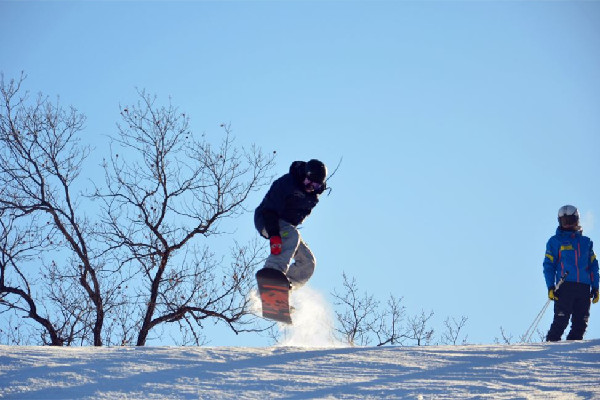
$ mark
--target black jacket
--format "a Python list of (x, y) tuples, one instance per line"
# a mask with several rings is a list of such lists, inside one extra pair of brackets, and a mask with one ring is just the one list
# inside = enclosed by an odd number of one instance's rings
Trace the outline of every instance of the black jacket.
[(302, 161), (295, 161), (291, 165), (288, 173), (274, 181), (261, 203), (255, 210), (254, 220), (256, 229), (262, 234), (262, 230), (266, 229), (268, 237), (275, 236), (280, 236), (279, 227), (279, 218), (295, 226), (301, 224), (305, 218), (309, 215), (318, 202), (318, 196), (325, 190), (325, 185), (318, 191), (309, 193), (304, 189), (303, 182), (306, 175), (306, 162)]

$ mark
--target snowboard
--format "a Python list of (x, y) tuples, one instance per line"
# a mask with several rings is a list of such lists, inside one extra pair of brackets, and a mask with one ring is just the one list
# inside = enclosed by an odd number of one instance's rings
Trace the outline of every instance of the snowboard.
[(264, 318), (288, 324), (292, 324), (289, 303), (289, 296), (290, 284), (287, 278), (281, 271), (270, 268), (263, 268), (256, 273), (258, 288), (262, 304), (262, 314)]

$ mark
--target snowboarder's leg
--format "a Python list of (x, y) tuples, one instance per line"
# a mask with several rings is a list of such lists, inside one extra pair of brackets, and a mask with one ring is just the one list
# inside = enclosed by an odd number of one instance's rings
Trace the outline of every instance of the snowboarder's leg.
[(287, 275), (292, 284), (292, 288), (295, 289), (304, 285), (310, 278), (313, 274), (316, 263), (315, 257), (301, 237), (294, 257), (294, 263), (289, 267)]
[(271, 268), (279, 270), (286, 274), (287, 274), (290, 263), (298, 247), (300, 240), (300, 236), (298, 230), (290, 224), (280, 219), (280, 232), (282, 243), (281, 253), (277, 255), (270, 254), (265, 263), (265, 268)]
[(589, 294), (590, 290), (588, 285), (582, 285), (583, 286), (579, 297), (573, 302), (573, 312), (571, 320), (571, 329), (567, 337), (567, 340), (582, 340), (587, 327), (590, 313), (590, 306), (591, 304)]

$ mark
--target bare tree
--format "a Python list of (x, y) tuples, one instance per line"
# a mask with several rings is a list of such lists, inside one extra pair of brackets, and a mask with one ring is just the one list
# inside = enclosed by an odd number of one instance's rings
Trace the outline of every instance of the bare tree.
[[(406, 308), (401, 304), (403, 299), (390, 294), (387, 302), (383, 305), (372, 295), (367, 292), (361, 294), (355, 279), (349, 279), (344, 272), (343, 277), (343, 289), (341, 293), (335, 290), (332, 294), (334, 298), (334, 303), (338, 308), (335, 312), (338, 324), (336, 331), (342, 335), (350, 345), (369, 345), (373, 344), (377, 346), (392, 345), (404, 345), (406, 340), (414, 340), (417, 346), (428, 345), (433, 341), (434, 329), (429, 325), (434, 314), (433, 310), (428, 313), (422, 310), (421, 313), (406, 317)], [(447, 318), (444, 322), (446, 329), (442, 336), (442, 342), (456, 344), (462, 334), (468, 318), (462, 316), (460, 320)], [(461, 342), (466, 343), (466, 335)]]
[[(447, 317), (444, 323), (445, 329), (442, 334), (441, 338), (441, 342), (445, 344), (449, 344), (456, 345), (465, 326), (468, 318), (463, 316), (458, 320), (454, 318)], [(466, 344), (467, 337), (465, 336), (462, 340), (462, 344)]]
[(369, 334), (372, 330), (375, 323), (380, 320), (378, 309), (379, 303), (373, 296), (366, 293), (360, 294), (355, 278), (349, 279), (345, 273), (343, 273), (343, 284), (344, 290), (341, 294), (334, 290), (332, 294), (335, 299), (335, 305), (342, 307), (342, 311), (335, 311), (336, 317), (340, 326), (337, 330), (345, 339), (351, 345), (365, 345), (369, 343)]
[[(38, 310), (38, 303), (32, 290), (30, 279), (20, 267), (47, 247), (47, 243), (35, 228), (35, 226), (23, 227), (16, 226), (15, 218), (6, 211), (0, 211), (0, 304), (3, 308), (0, 312), (14, 311), (20, 313), (36, 322), (44, 331), (42, 338), (49, 336), (48, 344), (55, 345), (62, 345), (65, 339), (43, 311)], [(12, 338), (17, 342), (22, 342), (22, 338)], [(10, 334), (18, 331), (20, 327), (16, 327)]]
[(494, 342), (498, 344), (511, 344), (513, 341), (513, 335), (505, 331), (503, 327), (501, 326), (500, 328), (501, 338), (497, 338), (497, 336), (494, 340)]
[(434, 329), (428, 327), (429, 321), (433, 316), (435, 312), (431, 311), (428, 315), (423, 311), (421, 311), (421, 314), (415, 315), (408, 318), (407, 334), (407, 338), (415, 341), (418, 346), (425, 345), (429, 344), (433, 338)]
[(122, 107), (119, 135), (112, 138), (111, 157), (104, 163), (106, 187), (97, 189), (97, 196), (103, 200), (104, 216), (101, 233), (111, 249), (118, 253), (122, 267), (129, 266), (144, 280), (144, 286), (137, 288), (134, 297), (141, 312), (138, 319), (137, 345), (145, 345), (151, 330), (161, 324), (174, 323), (197, 334), (205, 319), (212, 318), (223, 322), (236, 332), (243, 331), (249, 306), (247, 293), (253, 281), (253, 270), (262, 260), (257, 244), (236, 245), (227, 268), (223, 256), (218, 256), (205, 245), (201, 247), (198, 239), (221, 235), (220, 224), (223, 220), (240, 215), (248, 195), (269, 183), (267, 173), (273, 165), (273, 156), (266, 156), (254, 147), (249, 150), (236, 147), (229, 125), (222, 125), (223, 133), (218, 146), (214, 147), (206, 137), (196, 140), (189, 127), (189, 118), (170, 103), (163, 107), (156, 106), (156, 97), (140, 91), (137, 105)]
[(544, 342), (546, 341), (547, 333), (543, 331), (539, 330), (541, 329), (536, 329), (536, 333), (538, 340), (538, 342)]
[[(70, 254), (64, 257), (64, 266), (56, 264), (52, 278), (60, 277), (70, 282), (82, 296), (76, 307), (86, 309), (63, 310), (65, 319), (61, 322), (56, 322), (55, 330), (88, 332), (94, 345), (102, 345), (101, 332), (104, 320), (104, 304), (102, 298), (101, 278), (90, 247), (88, 220), (77, 213), (79, 198), (73, 191), (73, 185), (82, 170), (82, 163), (89, 153), (89, 149), (81, 145), (78, 135), (83, 128), (85, 117), (73, 108), (67, 109), (41, 95), (31, 102), (27, 93), (21, 94), (21, 85), (25, 77), (5, 83), (3, 74), (0, 85), (1, 94), (0, 133), (0, 211), (11, 215), (16, 224), (28, 225), (33, 220), (40, 222), (45, 217), (53, 232), (46, 237), (47, 243), (61, 242), (62, 248)], [(62, 339), (52, 338), (51, 343), (58, 344)], [(38, 321), (50, 332), (46, 322)], [(28, 285), (21, 279), (24, 289)], [(42, 231), (48, 227), (37, 227)]]
[[(230, 127), (225, 125), (215, 148), (208, 139), (196, 140), (190, 132), (188, 118), (173, 107), (154, 108), (154, 99), (141, 91), (138, 105), (122, 109), (119, 133), (113, 138), (109, 159), (103, 164), (107, 185), (84, 197), (78, 178), (85, 172), (83, 163), (91, 151), (79, 138), (86, 118), (73, 108), (65, 108), (41, 95), (32, 100), (20, 89), (25, 77), (5, 83), (2, 75), (0, 107), (0, 229), (0, 313), (25, 316), (36, 325), (44, 344), (145, 344), (152, 328), (170, 323), (185, 330), (182, 336), (185, 342), (203, 343), (202, 328), (206, 319), (226, 322), (235, 332), (257, 329), (249, 313), (249, 292), (254, 270), (264, 257), (262, 247), (256, 241), (242, 245), (234, 243), (229, 256), (213, 251), (209, 239), (223, 234), (221, 221), (237, 216), (244, 211), (243, 204), (249, 194), (268, 183), (267, 171), (273, 166), (274, 155), (266, 156), (253, 147), (249, 150), (235, 146)], [(25, 339), (7, 333), (7, 338), (20, 341)]]
[(403, 324), (405, 316), (405, 307), (401, 305), (402, 298), (398, 298), (392, 295), (390, 295), (388, 299), (387, 306), (383, 311), (379, 318), (379, 323), (373, 325), (372, 329), (378, 341), (377, 346), (403, 344), (403, 341), (406, 336), (405, 328)]

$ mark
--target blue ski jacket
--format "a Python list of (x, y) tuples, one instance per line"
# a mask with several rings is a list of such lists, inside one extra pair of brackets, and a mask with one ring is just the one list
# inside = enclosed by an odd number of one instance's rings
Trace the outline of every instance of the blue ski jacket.
[(565, 281), (582, 283), (591, 285), (592, 288), (598, 289), (599, 285), (599, 268), (598, 261), (593, 250), (593, 242), (580, 231), (570, 231), (562, 230), (559, 226), (555, 235), (550, 238), (547, 243), (545, 256), (543, 264), (543, 271), (547, 287), (551, 288), (559, 281), (564, 274), (568, 272)]

